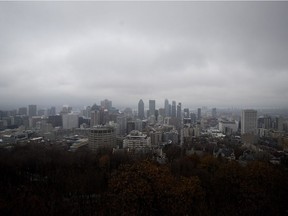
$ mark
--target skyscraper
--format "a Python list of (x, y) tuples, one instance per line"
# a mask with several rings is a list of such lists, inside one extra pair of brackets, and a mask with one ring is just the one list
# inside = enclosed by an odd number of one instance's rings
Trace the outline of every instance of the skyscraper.
[(118, 135), (123, 136), (126, 134), (127, 130), (127, 117), (124, 115), (120, 115), (118, 116), (117, 117), (117, 121), (116, 119), (118, 126)]
[(143, 120), (145, 116), (144, 111), (144, 103), (142, 99), (140, 99), (138, 103), (138, 118), (142, 120)]
[(28, 113), (29, 111), (29, 117), (36, 116), (37, 114), (37, 106), (35, 105), (30, 105), (28, 106), (29, 110)]
[(217, 115), (216, 108), (212, 108), (212, 117), (215, 118), (216, 118)]
[(165, 99), (164, 106), (165, 112), (165, 116), (168, 117), (169, 115), (169, 103), (168, 99)]
[(77, 128), (79, 127), (78, 123), (79, 125), (79, 116), (76, 114), (69, 113), (67, 114), (62, 115), (62, 121), (63, 129), (68, 129)]
[(197, 120), (200, 121), (201, 119), (201, 108), (198, 108), (197, 111)]
[(52, 116), (56, 115), (56, 109), (53, 105), (51, 108), (47, 110), (47, 112), (48, 116)]
[(177, 117), (179, 120), (183, 117), (182, 116), (181, 103), (178, 103), (177, 108)]
[(251, 133), (252, 134), (256, 134), (257, 124), (257, 111), (255, 110), (248, 109), (246, 110), (242, 110), (241, 121), (241, 134)]
[(102, 101), (101, 102), (101, 107), (105, 109), (111, 110), (112, 106), (112, 101), (111, 101), (107, 99), (106, 99)]
[(27, 107), (23, 107), (19, 108), (18, 114), (21, 115), (27, 115)]
[(172, 117), (176, 117), (176, 101), (172, 101), (172, 106), (171, 115)]
[(98, 110), (94, 110), (89, 114), (91, 114), (90, 127), (91, 127), (95, 126), (100, 125), (100, 112)]
[(155, 115), (156, 104), (155, 100), (149, 100), (149, 116), (154, 115)]
[(184, 118), (190, 118), (190, 115), (189, 108), (184, 108), (183, 113), (184, 111)]
[(282, 116), (278, 116), (277, 118), (276, 116), (276, 129), (279, 131), (283, 131), (284, 120)]

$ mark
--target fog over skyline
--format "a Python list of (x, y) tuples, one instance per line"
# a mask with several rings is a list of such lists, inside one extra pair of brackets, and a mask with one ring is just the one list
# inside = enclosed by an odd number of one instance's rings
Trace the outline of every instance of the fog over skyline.
[(146, 107), (149, 99), (156, 99), (156, 107), (163, 107), (165, 98), (182, 102), (184, 107), (210, 106), (219, 107), (288, 107), (288, 2), (0, 2), (0, 108), (17, 107), (32, 104), (47, 106), (66, 104), (84, 106), (97, 103), (106, 98), (112, 101), (114, 106), (125, 106), (136, 107), (139, 99), (143, 99)]

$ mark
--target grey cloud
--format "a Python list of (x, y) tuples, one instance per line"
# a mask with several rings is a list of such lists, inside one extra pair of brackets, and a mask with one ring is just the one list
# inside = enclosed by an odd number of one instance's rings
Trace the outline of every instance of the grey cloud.
[(288, 3), (284, 2), (0, 2), (0, 100), (12, 104), (12, 100), (30, 103), (34, 102), (67, 103), (78, 101), (84, 103), (94, 103), (96, 99), (108, 98), (122, 105), (136, 104), (139, 99), (155, 98), (163, 103), (164, 97), (181, 101), (188, 106), (210, 105), (217, 106), (233, 104), (240, 105), (287, 106), (287, 96), (288, 42), (287, 13)]

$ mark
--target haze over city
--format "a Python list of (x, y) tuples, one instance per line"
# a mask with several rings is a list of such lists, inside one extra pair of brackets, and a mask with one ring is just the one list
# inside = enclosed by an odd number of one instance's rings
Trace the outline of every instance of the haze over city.
[(104, 98), (110, 98), (116, 106), (136, 106), (140, 98), (147, 103), (149, 99), (154, 99), (163, 105), (165, 98), (182, 102), (187, 107), (207, 106), (224, 107), (287, 107), (288, 91), (288, 60), (288, 28), (287, 2), (0, 2), (0, 109), (33, 104), (46, 106), (66, 104), (73, 105), (90, 105)]

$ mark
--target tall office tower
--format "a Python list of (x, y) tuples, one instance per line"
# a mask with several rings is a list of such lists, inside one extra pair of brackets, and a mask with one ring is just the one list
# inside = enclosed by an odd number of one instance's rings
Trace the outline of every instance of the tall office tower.
[(181, 103), (178, 103), (177, 108), (177, 118), (180, 119), (182, 118), (182, 112), (181, 107)]
[(201, 119), (201, 108), (198, 108), (197, 111), (197, 120), (200, 121)]
[(93, 110), (92, 112), (91, 110), (90, 127), (92, 127), (98, 125), (100, 125), (100, 114), (98, 110)]
[(72, 112), (72, 107), (70, 107), (67, 105), (63, 105), (62, 109), (60, 113), (63, 114), (67, 114)]
[(184, 118), (190, 118), (190, 115), (189, 108), (184, 108), (183, 110), (184, 114)]
[(21, 107), (20, 109), (19, 107), (18, 114), (21, 115), (27, 115), (27, 107)]
[(155, 100), (149, 100), (149, 116), (154, 115), (155, 115), (156, 104)]
[(44, 116), (45, 114), (45, 110), (43, 109), (39, 109), (41, 110), (38, 110), (37, 114), (38, 112), (38, 116)]
[(47, 123), (53, 124), (51, 125), (54, 127), (62, 127), (63, 125), (62, 116), (60, 115), (55, 115), (53, 116), (49, 116), (48, 119)]
[(103, 147), (107, 147), (111, 148), (116, 146), (116, 133), (114, 127), (106, 126), (95, 126), (90, 129), (90, 130), (88, 146), (92, 151), (96, 151), (98, 148)]
[(168, 99), (165, 99), (164, 106), (165, 112), (165, 116), (168, 117), (169, 115), (169, 103)]
[(56, 109), (53, 105), (50, 109), (49, 108), (47, 112), (48, 116), (52, 116), (56, 115)]
[(142, 131), (143, 127), (143, 121), (139, 119), (138, 119), (136, 120), (135, 121), (135, 130)]
[(155, 110), (155, 120), (157, 121), (158, 120), (159, 112), (158, 110)]
[(75, 114), (70, 113), (62, 115), (63, 129), (70, 129), (77, 128), (79, 127), (78, 123), (79, 125), (79, 116)]
[(192, 124), (193, 123), (196, 123), (197, 119), (197, 118), (195, 113), (191, 113), (190, 115)]
[(118, 135), (122, 136), (126, 135), (127, 131), (127, 117), (124, 115), (120, 115), (116, 117), (118, 118), (117, 119), (116, 122), (117, 120), (119, 134)]
[(176, 101), (172, 101), (171, 114), (172, 117), (176, 117)]
[(99, 122), (103, 125), (105, 125), (109, 123), (110, 117), (108, 109), (101, 109), (100, 112), (100, 121), (102, 122)]
[(83, 109), (83, 116), (86, 118), (91, 118), (91, 106), (87, 106), (85, 109), (84, 111)]
[(15, 108), (14, 110), (10, 110), (9, 112), (9, 116), (16, 116), (17, 114), (17, 110)]
[(138, 103), (138, 118), (142, 120), (145, 118), (144, 109), (144, 103), (142, 99), (140, 99)]
[(215, 118), (217, 117), (217, 113), (216, 108), (212, 108), (212, 117)]
[(159, 108), (158, 111), (159, 116), (160, 116), (164, 117), (165, 115), (165, 109), (163, 108)]
[(284, 127), (283, 128), (284, 122), (284, 120), (282, 116), (278, 116), (280, 117), (276, 117), (276, 129), (279, 131), (283, 131)]
[(172, 110), (172, 106), (173, 105), (169, 104), (169, 112), (168, 117), (171, 117)]
[(30, 105), (28, 106), (29, 110), (29, 117), (36, 116), (37, 114), (37, 106), (35, 105)]
[(105, 109), (111, 110), (112, 106), (112, 101), (111, 101), (107, 99), (106, 99), (102, 101), (101, 102), (101, 107)]
[(257, 124), (257, 111), (255, 110), (248, 109), (246, 110), (242, 110), (241, 121), (241, 134), (251, 133), (252, 134), (256, 134)]
[(264, 128), (267, 129), (271, 129), (272, 125), (272, 120), (270, 116), (266, 115), (264, 117)]

